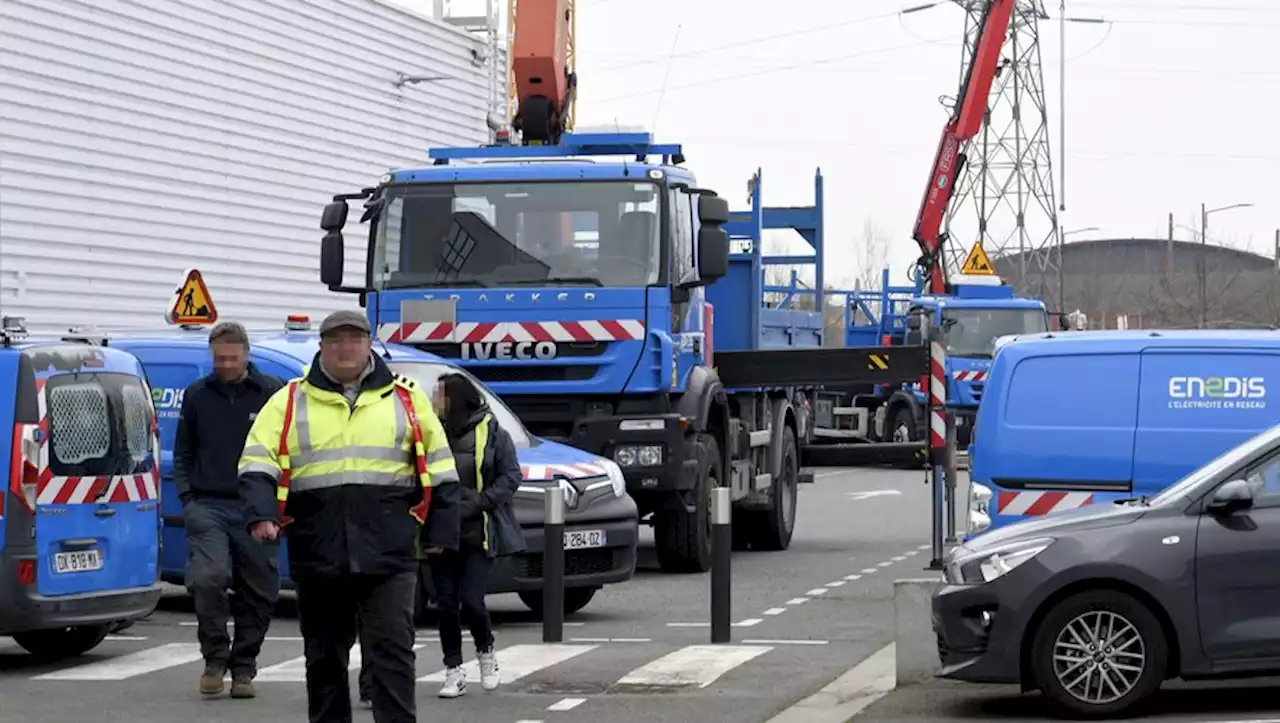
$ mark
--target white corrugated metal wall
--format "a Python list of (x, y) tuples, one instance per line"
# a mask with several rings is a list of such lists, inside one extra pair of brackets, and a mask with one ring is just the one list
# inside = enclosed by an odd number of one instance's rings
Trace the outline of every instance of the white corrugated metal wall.
[[(368, 186), (390, 167), (427, 164), (426, 148), (438, 145), (476, 145), (486, 141), (487, 70), (471, 60), (483, 41), (440, 22), (373, 0), (0, 0), (0, 314), (25, 316), (33, 329), (88, 324), (115, 328), (160, 325), (185, 268), (201, 269), (221, 318), (276, 327), (289, 312), (318, 316), (338, 308), (358, 308), (355, 296), (330, 293), (318, 280), (319, 217), (330, 196)], [(348, 282), (363, 278), (366, 225), (355, 226), (362, 209), (353, 203), (347, 235)], [(399, 73), (450, 78), (395, 87)]]

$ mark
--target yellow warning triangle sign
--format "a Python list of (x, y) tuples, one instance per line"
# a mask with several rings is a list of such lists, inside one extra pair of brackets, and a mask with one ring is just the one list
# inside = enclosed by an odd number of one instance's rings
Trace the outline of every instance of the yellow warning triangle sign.
[(973, 245), (962, 266), (961, 273), (965, 275), (996, 275), (996, 271), (989, 257), (983, 247), (981, 241), (977, 241)]
[(206, 285), (199, 271), (191, 268), (186, 273), (185, 280), (175, 292), (176, 297), (172, 308), (166, 316), (168, 323), (176, 325), (195, 325), (214, 324), (217, 319), (217, 312)]

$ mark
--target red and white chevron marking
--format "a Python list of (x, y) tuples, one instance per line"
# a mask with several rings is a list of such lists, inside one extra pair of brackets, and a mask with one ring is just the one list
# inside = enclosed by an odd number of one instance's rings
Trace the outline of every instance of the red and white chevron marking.
[(1019, 516), (1026, 515), (1037, 516), (1059, 511), (1078, 508), (1087, 505), (1093, 504), (1093, 494), (1088, 492), (1022, 491), (999, 491), (997, 499), (997, 514)]
[(602, 476), (607, 476), (607, 471), (603, 466), (586, 463), (578, 463), (574, 464), (532, 465), (521, 465), (522, 477), (527, 481), (546, 481), (558, 476), (573, 479)]
[[(49, 459), (50, 427), (44, 385), (45, 380), (37, 380), (37, 397), (40, 420), (38, 424), (24, 425), (22, 444), (24, 460), (24, 482), (29, 476), (36, 479), (36, 503), (40, 505), (92, 503), (103, 501), (115, 503), (160, 499), (159, 459), (160, 451), (156, 417), (152, 415), (153, 465), (150, 471), (142, 474), (107, 476), (55, 476), (52, 472)], [(150, 388), (144, 384), (144, 392), (150, 396)], [(36, 430), (41, 430), (40, 439), (36, 439)]]
[(971, 370), (967, 370), (965, 371), (957, 371), (953, 373), (953, 377), (958, 381), (984, 381), (987, 377), (987, 371)]
[(945, 347), (940, 342), (931, 342), (930, 365), (931, 370), (929, 383), (930, 397), (930, 447), (934, 449), (942, 449), (946, 447), (946, 430), (945, 407), (947, 395), (946, 373), (945, 369), (946, 361)]
[(645, 328), (640, 319), (615, 320), (542, 321), (512, 322), (433, 322), (390, 324), (380, 324), (377, 333), (379, 340), (390, 343), (454, 342), (459, 343), (494, 342), (578, 342), (644, 340)]

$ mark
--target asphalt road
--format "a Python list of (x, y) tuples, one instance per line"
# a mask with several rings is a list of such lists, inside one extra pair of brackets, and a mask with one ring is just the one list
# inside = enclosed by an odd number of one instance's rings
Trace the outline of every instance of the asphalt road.
[[(658, 572), (648, 543), (642, 546), (640, 569), (632, 582), (604, 589), (584, 611), (569, 618), (561, 645), (542, 645), (540, 625), (514, 596), (491, 596), (504, 686), (487, 694), (475, 680), (464, 699), (438, 701), (432, 676), (442, 668), (433, 629), (419, 629), (419, 716), (426, 721), (447, 710), (450, 721), (496, 723), (524, 721), (695, 721), (713, 716), (739, 723), (762, 721), (813, 693), (891, 641), (893, 628), (892, 579), (919, 575), (928, 562), (928, 491), (922, 472), (856, 469), (820, 472), (816, 483), (800, 489), (797, 531), (787, 552), (737, 552), (733, 559), (733, 643), (709, 646), (709, 575), (665, 575)], [(14, 643), (0, 637), (0, 699), (4, 699), (4, 719), (44, 723), (118, 721), (125, 714), (130, 722), (301, 720), (305, 714), (301, 643), (291, 605), (283, 600), (260, 660), (257, 700), (202, 699), (195, 687), (201, 668), (188, 599), (168, 599), (155, 614), (81, 658), (52, 665), (35, 665)], [(369, 712), (357, 712), (356, 720), (372, 720)]]

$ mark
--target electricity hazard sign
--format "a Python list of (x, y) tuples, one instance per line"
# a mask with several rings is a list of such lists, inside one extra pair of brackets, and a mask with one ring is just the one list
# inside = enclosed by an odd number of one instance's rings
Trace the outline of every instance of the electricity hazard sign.
[(185, 280), (175, 292), (176, 297), (173, 306), (166, 316), (168, 323), (176, 325), (193, 325), (214, 324), (217, 319), (217, 312), (206, 285), (199, 271), (191, 268), (186, 273)]
[(996, 271), (989, 257), (983, 248), (981, 240), (974, 243), (961, 268), (961, 273), (967, 275), (987, 275), (992, 276), (996, 275)]

